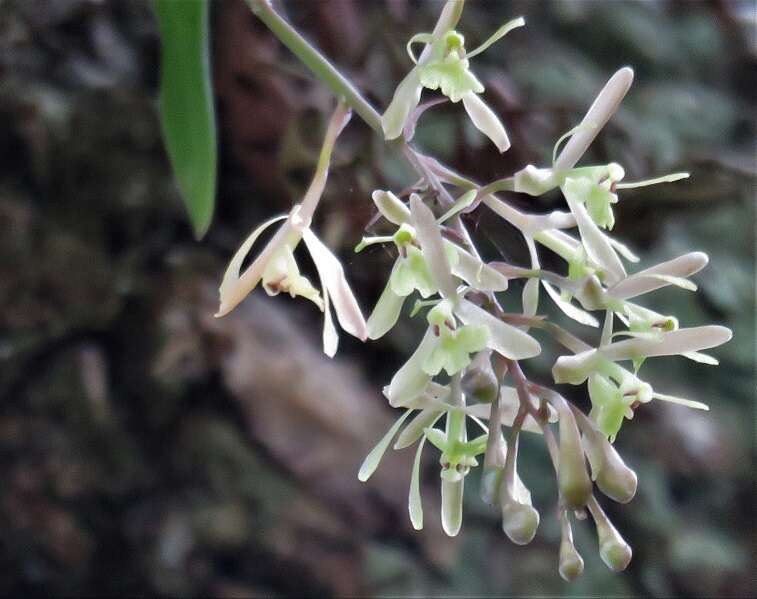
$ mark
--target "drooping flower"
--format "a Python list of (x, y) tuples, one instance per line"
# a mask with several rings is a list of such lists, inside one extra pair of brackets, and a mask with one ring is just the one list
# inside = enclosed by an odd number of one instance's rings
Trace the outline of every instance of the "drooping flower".
[[(367, 327), (357, 302), (346, 280), (340, 261), (310, 229), (312, 216), (323, 192), (328, 174), (331, 154), (337, 137), (350, 118), (350, 111), (340, 104), (332, 117), (327, 130), (314, 177), (300, 205), (295, 205), (289, 214), (274, 218), (257, 227), (245, 241), (230, 261), (220, 287), (220, 305), (216, 318), (228, 315), (260, 282), (268, 295), (276, 295), (281, 292), (289, 293), (292, 297), (301, 296), (315, 303), (324, 314), (323, 345), (325, 354), (333, 356), (337, 350), (338, 336), (332, 319), (330, 304), (333, 304), (339, 323), (345, 331), (362, 340), (367, 339)], [(320, 293), (299, 271), (294, 253), (301, 240), (305, 243), (318, 272), (322, 288)], [(272, 225), (284, 221), (270, 240), (246, 270), (240, 274), (242, 264), (260, 235)]]
[[(510, 21), (501, 27), (479, 47), (467, 53), (464, 46), (464, 37), (454, 29), (457, 19), (451, 16), (457, 0), (448, 0), (433, 33), (416, 34), (408, 43), (408, 53), (415, 66), (400, 83), (389, 106), (382, 117), (382, 125), (386, 139), (393, 139), (400, 137), (412, 111), (418, 106), (423, 88), (440, 91), (454, 103), (461, 101), (473, 124), (477, 128), (494, 142), (501, 153), (510, 148), (510, 141), (504, 128), (495, 114), (478, 96), (484, 91), (484, 87), (470, 69), (469, 59), (482, 52), (510, 31), (525, 24), (522, 17)], [(422, 43), (426, 46), (419, 59), (413, 54), (412, 45), (416, 43)]]

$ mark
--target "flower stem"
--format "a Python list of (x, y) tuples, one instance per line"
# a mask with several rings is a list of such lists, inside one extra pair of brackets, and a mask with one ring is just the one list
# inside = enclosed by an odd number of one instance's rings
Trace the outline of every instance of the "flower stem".
[(382, 132), (380, 115), (360, 93), (349, 80), (340, 73), (327, 59), (272, 8), (269, 0), (246, 0), (251, 10), (287, 48), (301, 60), (313, 73), (318, 79), (328, 86), (335, 95), (341, 98), (376, 132)]

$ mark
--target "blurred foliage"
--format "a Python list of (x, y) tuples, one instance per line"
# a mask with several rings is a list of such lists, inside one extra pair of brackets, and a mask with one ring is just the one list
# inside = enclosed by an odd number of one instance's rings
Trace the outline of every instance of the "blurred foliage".
[[(408, 319), (387, 339), (364, 346), (345, 338), (339, 358), (329, 362), (319, 352), (318, 313), (302, 303), (253, 296), (230, 319), (212, 319), (223, 264), (255, 222), (289, 207), (308, 182), (326, 115), (334, 100), (260, 26), (241, 0), (212, 2), (213, 62), (220, 140), (218, 219), (201, 245), (192, 239), (161, 141), (157, 105), (159, 49), (157, 24), (149, 1), (6, 0), (0, 13), (0, 225), (0, 456), (5, 480), (0, 496), (0, 594), (248, 596), (399, 595), (721, 596), (754, 597), (755, 185), (755, 92), (757, 85), (753, 3), (632, 1), (470, 2), (461, 26), (472, 47), (505, 20), (522, 13), (528, 23), (482, 56), (477, 70), (511, 135), (513, 148), (501, 157), (465, 121), (457, 107), (446, 104), (428, 112), (417, 131), (418, 145), (482, 180), (507, 175), (527, 163), (546, 164), (555, 138), (573, 126), (609, 74), (625, 63), (636, 67), (636, 82), (621, 110), (594, 145), (590, 159), (623, 163), (629, 180), (685, 169), (693, 174), (686, 182), (625, 192), (617, 208), (619, 236), (642, 254), (642, 267), (697, 248), (710, 254), (710, 266), (696, 278), (701, 294), (666, 289), (649, 298), (649, 307), (678, 314), (685, 326), (719, 321), (734, 329), (734, 340), (716, 352), (722, 363), (717, 370), (671, 357), (643, 367), (657, 390), (707, 401), (712, 410), (705, 414), (653, 402), (639, 410), (617, 440), (621, 452), (640, 477), (639, 492), (632, 504), (610, 508), (613, 520), (635, 549), (629, 571), (615, 576), (600, 563), (590, 526), (576, 526), (577, 544), (586, 561), (585, 576), (570, 586), (557, 576), (558, 528), (550, 513), (555, 485), (541, 440), (525, 437), (520, 470), (545, 518), (535, 542), (516, 548), (502, 534), (497, 515), (481, 505), (472, 479), (463, 531), (456, 540), (445, 539), (438, 524), (438, 465), (429, 460), (423, 476), (426, 530), (413, 533), (405, 511), (411, 450), (391, 455), (368, 485), (356, 481), (357, 466), (393, 416), (378, 391), (418, 338), (418, 324)], [(292, 21), (346, 72), (377, 106), (384, 106), (408, 65), (403, 46), (412, 33), (431, 28), (439, 2), (335, 0), (327, 3), (301, 0), (282, 3)], [(355, 257), (351, 250), (372, 217), (369, 193), (376, 187), (404, 188), (415, 181), (405, 165), (355, 119), (341, 139), (316, 228), (341, 253), (365, 307), (375, 302), (393, 258), (384, 249), (372, 248)], [(487, 254), (525, 263), (523, 244), (493, 214), (482, 209), (468, 218)], [(561, 204), (557, 194), (541, 198), (508, 197), (523, 208), (545, 212)], [(525, 365), (532, 379), (550, 381), (546, 359)], [(587, 407), (583, 389), (565, 388), (573, 400)]]

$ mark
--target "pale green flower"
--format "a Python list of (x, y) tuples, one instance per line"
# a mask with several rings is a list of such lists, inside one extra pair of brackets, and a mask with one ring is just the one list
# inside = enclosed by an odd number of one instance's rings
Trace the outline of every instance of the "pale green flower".
[(728, 341), (731, 337), (731, 330), (721, 326), (702, 326), (647, 334), (608, 344), (571, 356), (560, 356), (553, 367), (553, 376), (556, 383), (567, 383), (578, 385), (589, 379), (589, 392), (592, 402), (592, 416), (602, 432), (612, 439), (616, 437), (624, 418), (633, 418), (632, 406), (637, 403), (645, 403), (657, 399), (698, 409), (709, 409), (706, 405), (699, 402), (655, 392), (650, 385), (616, 363), (625, 360), (635, 360), (658, 356), (697, 354), (699, 350), (715, 347)]
[[(392, 192), (378, 190), (373, 193), (372, 198), (380, 213), (391, 223), (398, 225), (397, 231), (391, 236), (364, 238), (355, 249), (359, 251), (372, 244), (394, 243), (397, 248), (398, 254), (387, 284), (367, 322), (369, 338), (374, 339), (381, 337), (396, 324), (406, 297), (410, 296), (416, 289), (423, 299), (438, 293), (437, 284), (429, 269), (428, 263), (420, 248), (415, 227), (411, 223), (410, 211)], [(452, 242), (444, 240), (444, 252), (454, 275), (481, 290), (501, 291), (507, 289), (508, 283), (507, 278)]]
[[(522, 18), (515, 19), (502, 26), (483, 44), (471, 52), (466, 52), (462, 35), (453, 29), (446, 27), (453, 24), (445, 21), (444, 11), (433, 34), (424, 33), (413, 36), (408, 44), (408, 54), (416, 65), (398, 86), (391, 102), (382, 117), (382, 125), (386, 139), (394, 139), (401, 136), (412, 111), (418, 106), (423, 88), (438, 90), (454, 103), (462, 101), (465, 109), (474, 125), (495, 143), (500, 152), (507, 150), (510, 144), (506, 131), (495, 114), (477, 95), (484, 92), (484, 86), (471, 71), (469, 59), (483, 51), (510, 31), (525, 24)], [(411, 47), (416, 43), (426, 44), (420, 58), (416, 58)]]
[(478, 325), (470, 325), (456, 326), (451, 306), (447, 300), (443, 300), (429, 312), (427, 319), (436, 334), (436, 343), (423, 363), (422, 368), (427, 374), (434, 376), (444, 370), (451, 376), (459, 372), (468, 366), (471, 361), (470, 355), (486, 348), (489, 340), (489, 330), (486, 326)]

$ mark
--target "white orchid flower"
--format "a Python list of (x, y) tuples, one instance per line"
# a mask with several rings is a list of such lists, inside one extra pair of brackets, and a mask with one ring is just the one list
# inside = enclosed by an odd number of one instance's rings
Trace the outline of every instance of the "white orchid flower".
[(708, 409), (706, 404), (655, 392), (650, 385), (642, 381), (634, 374), (616, 364), (617, 361), (645, 359), (649, 357), (683, 355), (687, 357), (698, 356), (700, 350), (716, 347), (730, 340), (732, 333), (727, 327), (713, 325), (673, 330), (652, 335), (635, 336), (629, 339), (611, 343), (570, 356), (560, 356), (553, 367), (553, 377), (556, 383), (581, 384), (588, 379), (590, 396), (593, 406), (592, 415), (601, 431), (613, 439), (621, 426), (623, 418), (633, 418), (633, 406), (637, 403), (645, 403), (657, 399), (698, 409)]
[[(338, 336), (332, 319), (330, 304), (333, 304), (339, 323), (345, 331), (362, 340), (367, 339), (367, 327), (357, 302), (347, 282), (340, 261), (310, 229), (312, 216), (322, 194), (327, 178), (331, 155), (337, 137), (350, 118), (350, 111), (340, 104), (329, 123), (315, 174), (301, 204), (295, 205), (289, 214), (273, 218), (256, 228), (241, 246), (229, 263), (220, 287), (220, 305), (216, 318), (228, 315), (260, 282), (268, 295), (276, 295), (281, 292), (289, 293), (292, 297), (301, 296), (314, 302), (324, 314), (323, 345), (325, 353), (331, 357), (337, 352)], [(318, 272), (322, 288), (321, 292), (315, 289), (308, 279), (300, 274), (294, 255), (295, 250), (302, 239), (305, 243)], [(269, 227), (280, 221), (284, 221), (270, 240), (246, 270), (240, 274), (242, 264), (260, 235)]]
[[(371, 195), (381, 215), (399, 227), (393, 236), (365, 238), (355, 249), (360, 252), (364, 247), (378, 243), (394, 242), (398, 250), (398, 257), (393, 266), (389, 280), (367, 322), (369, 338), (374, 339), (380, 338), (396, 324), (405, 299), (417, 290), (422, 298), (427, 298), (439, 291), (420, 248), (415, 228), (412, 223), (410, 210), (392, 192), (377, 190)], [(507, 278), (465, 250), (450, 241), (444, 240), (444, 248), (453, 274), (478, 289), (490, 291), (504, 291), (508, 286)], [(451, 217), (452, 213), (448, 212), (441, 220)]]
[(426, 263), (443, 300), (428, 316), (429, 326), (419, 346), (411, 357), (395, 375), (389, 386), (388, 396), (391, 406), (411, 401), (423, 392), (432, 376), (444, 367), (450, 375), (469, 364), (469, 355), (486, 347), (507, 358), (519, 360), (534, 357), (540, 353), (541, 347), (535, 339), (520, 329), (502, 321), (458, 294), (457, 287), (437, 221), (431, 211), (418, 196), (411, 197), (410, 208), (412, 221)]
[[(433, 33), (416, 34), (408, 43), (408, 53), (415, 66), (402, 81), (397, 88), (390, 104), (382, 117), (382, 125), (386, 139), (394, 139), (401, 136), (412, 110), (418, 106), (423, 88), (434, 90), (438, 89), (454, 103), (462, 102), (474, 126), (492, 140), (501, 153), (511, 147), (508, 135), (496, 115), (478, 96), (484, 91), (484, 87), (470, 70), (469, 59), (482, 52), (513, 29), (526, 25), (522, 17), (514, 19), (505, 24), (480, 46), (471, 52), (465, 52), (464, 37), (454, 30), (459, 14), (453, 19), (454, 4), (461, 4), (455, 0), (450, 0), (446, 5)], [(416, 43), (427, 44), (419, 59), (415, 57), (411, 46)]]
[[(552, 168), (539, 168), (529, 165), (514, 175), (513, 180), (514, 190), (531, 195), (540, 195), (557, 187), (561, 188), (577, 224), (587, 259), (597, 267), (607, 283), (616, 284), (625, 278), (626, 273), (618, 253), (632, 259), (621, 245), (602, 232), (601, 228), (612, 229), (615, 221), (612, 205), (618, 202), (617, 190), (675, 181), (688, 177), (688, 173), (677, 173), (645, 181), (630, 183), (620, 183), (625, 173), (621, 166), (614, 163), (604, 166), (575, 168), (576, 164), (599, 132), (617, 110), (633, 81), (633, 70), (625, 66), (615, 73), (601, 90), (580, 124), (558, 140), (554, 151)], [(557, 156), (559, 144), (567, 138), (567, 144)]]

